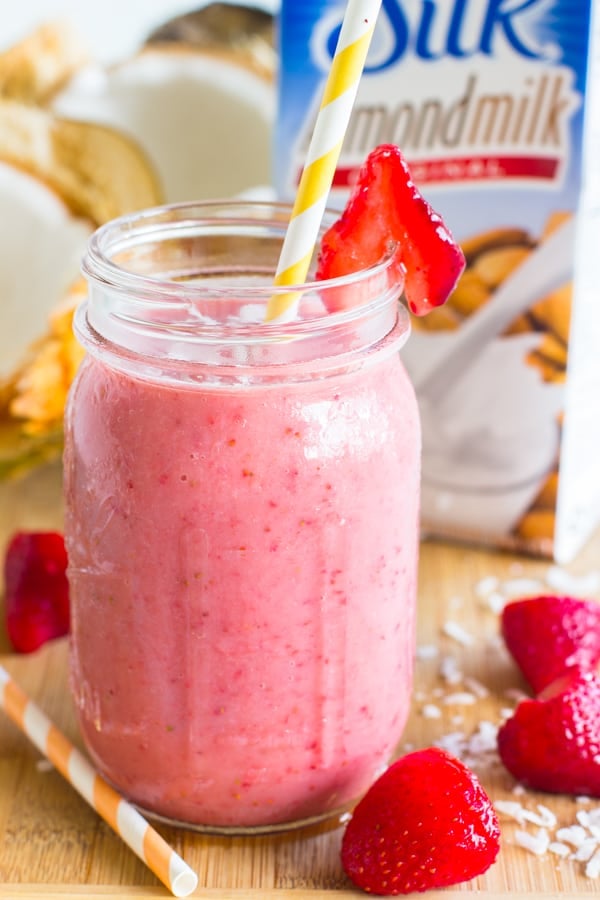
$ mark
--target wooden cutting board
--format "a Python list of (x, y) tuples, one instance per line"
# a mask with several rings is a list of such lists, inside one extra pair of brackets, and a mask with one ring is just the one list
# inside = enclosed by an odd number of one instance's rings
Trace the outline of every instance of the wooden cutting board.
[[(498, 723), (503, 712), (514, 705), (513, 691), (525, 688), (498, 640), (498, 622), (488, 579), (495, 575), (502, 597), (522, 590), (547, 589), (549, 562), (434, 542), (424, 542), (421, 555), (416, 676), (413, 711), (400, 748), (426, 746), (452, 733), (459, 744), (473, 747), (473, 737), (482, 722)], [(0, 712), (0, 897), (30, 900), (41, 898), (158, 898), (169, 893), (56, 772), (48, 767), (25, 737)], [(200, 886), (194, 896), (216, 900), (314, 900), (319, 897), (344, 900), (364, 895), (350, 887), (338, 863), (341, 829), (337, 820), (300, 832), (250, 838), (213, 837), (161, 826), (161, 833), (198, 873)], [(502, 848), (498, 862), (486, 875), (456, 889), (429, 893), (450, 898), (475, 890), (482, 900), (529, 895), (542, 897), (579, 896), (600, 891), (600, 881), (584, 877), (584, 863), (547, 854), (541, 858), (515, 844), (516, 824), (502, 817)], [(20, 684), (71, 739), (79, 744), (66, 679), (66, 645), (62, 640), (30, 656), (11, 655), (5, 636), (0, 628), (1, 661)], [(15, 529), (46, 529), (61, 526), (60, 469), (49, 467), (15, 483), (0, 485), (0, 549)], [(577, 812), (590, 806), (573, 798), (529, 793), (514, 795), (514, 784), (491, 751), (476, 756), (473, 765), (494, 800), (517, 800), (534, 812), (540, 802), (556, 814), (558, 826), (573, 825)], [(600, 535), (592, 541), (569, 570), (572, 576), (588, 575), (600, 566)], [(536, 827), (527, 824), (523, 829), (535, 834)]]

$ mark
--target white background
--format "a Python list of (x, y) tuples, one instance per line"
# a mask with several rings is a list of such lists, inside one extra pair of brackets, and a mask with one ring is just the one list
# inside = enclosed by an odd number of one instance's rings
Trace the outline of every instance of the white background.
[[(6, 48), (42, 22), (57, 19), (65, 19), (72, 22), (84, 40), (93, 58), (100, 62), (110, 62), (127, 56), (137, 48), (151, 30), (173, 16), (188, 12), (205, 5), (206, 0), (4, 0), (0, 17), (0, 49)], [(259, 6), (273, 12), (278, 5), (278, 0), (240, 0), (248, 5)]]

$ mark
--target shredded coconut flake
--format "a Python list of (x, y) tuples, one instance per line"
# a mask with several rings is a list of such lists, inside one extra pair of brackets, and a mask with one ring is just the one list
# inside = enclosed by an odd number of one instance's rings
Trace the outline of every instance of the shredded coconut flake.
[(524, 824), (524, 815), (525, 809), (522, 804), (516, 801), (510, 801), (498, 800), (493, 804), (497, 812), (514, 820), (520, 824)]
[(461, 692), (456, 692), (446, 695), (443, 699), (444, 705), (472, 705), (476, 703), (477, 697), (472, 693), (463, 691)]
[(556, 566), (552, 566), (548, 568), (545, 578), (546, 583), (555, 590), (575, 595), (590, 594), (596, 593), (600, 588), (600, 572), (596, 571), (591, 572), (585, 575), (576, 576), (563, 569)]
[(550, 840), (548, 832), (544, 828), (539, 828), (535, 834), (527, 831), (517, 830), (514, 835), (515, 841), (518, 845), (538, 856), (543, 856), (547, 851), (550, 844)]
[(499, 615), (506, 604), (506, 599), (499, 591), (494, 591), (484, 598), (485, 606), (489, 608), (492, 613)]
[(576, 848), (579, 848), (587, 838), (586, 829), (579, 825), (573, 825), (561, 828), (555, 833), (558, 840), (565, 842)]
[(528, 810), (528, 820), (534, 824), (549, 828), (555, 828), (557, 824), (557, 818), (553, 811), (541, 804), (537, 804), (537, 813), (534, 813)]
[(416, 650), (416, 655), (417, 659), (424, 660), (428, 660), (436, 658), (439, 654), (439, 650), (437, 646), (433, 644), (419, 645)]
[(466, 735), (462, 732), (452, 732), (442, 736), (436, 743), (437, 745), (451, 754), (460, 758), (464, 755), (466, 744)]
[(552, 811), (543, 805), (537, 805), (537, 812), (528, 809), (520, 803), (516, 801), (497, 801), (495, 804), (496, 809), (501, 813), (515, 820), (520, 824), (530, 823), (538, 826), (542, 828), (554, 828), (557, 823), (556, 817)]
[(597, 850), (587, 863), (585, 870), (585, 874), (588, 878), (595, 879), (600, 876), (600, 850)]
[(464, 678), (464, 683), (467, 688), (480, 699), (486, 698), (489, 694), (488, 688), (475, 678), (469, 676)]
[(421, 713), (425, 719), (436, 719), (440, 718), (442, 714), (440, 709), (437, 705), (433, 704), (426, 704), (421, 708)]
[(463, 677), (462, 673), (458, 667), (456, 659), (451, 656), (444, 656), (441, 661), (439, 672), (442, 679), (449, 685), (457, 685), (462, 681)]
[(498, 726), (491, 722), (483, 720), (479, 723), (478, 730), (472, 735), (469, 741), (469, 750), (471, 754), (482, 754), (496, 753), (497, 749), (497, 742)]
[(499, 765), (499, 759), (497, 751), (497, 725), (483, 720), (474, 734), (468, 736), (463, 732), (459, 731), (444, 735), (438, 740), (436, 744), (462, 760), (467, 765), (477, 770)]
[(497, 590), (499, 585), (499, 580), (495, 575), (490, 575), (479, 580), (475, 585), (474, 589), (477, 596), (481, 598), (487, 597), (493, 592)]
[(579, 810), (576, 814), (576, 819), (579, 824), (584, 828), (588, 828), (591, 821), (590, 812), (589, 810)]
[(449, 620), (445, 622), (443, 629), (443, 633), (463, 646), (471, 646), (474, 641), (473, 636), (455, 621)]
[(502, 583), (502, 592), (506, 595), (512, 597), (523, 595), (534, 594), (542, 590), (544, 584), (537, 579), (529, 578), (514, 578), (506, 581)]
[(598, 847), (598, 841), (592, 837), (588, 837), (582, 842), (573, 855), (573, 859), (577, 861), (583, 861), (587, 862), (591, 858)]
[(551, 841), (548, 847), (549, 852), (563, 858), (568, 857), (571, 852), (570, 847), (563, 843), (556, 841)]
[(577, 820), (579, 824), (593, 832), (600, 827), (600, 807), (596, 807), (588, 810), (579, 810), (576, 815)]

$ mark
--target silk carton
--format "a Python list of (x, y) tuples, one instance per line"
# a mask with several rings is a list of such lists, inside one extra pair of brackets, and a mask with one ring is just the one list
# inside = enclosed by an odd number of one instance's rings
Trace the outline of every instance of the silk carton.
[[(384, 0), (331, 193), (334, 205), (342, 205), (360, 163), (373, 146), (390, 141), (402, 147), (422, 192), (440, 212), (464, 249), (468, 267), (446, 306), (414, 322), (414, 332), (402, 354), (419, 397), (423, 427), (422, 525), (424, 533), (497, 545), (567, 561), (573, 558), (600, 518), (600, 86), (600, 22), (592, 0)], [(276, 184), (282, 197), (293, 196), (344, 12), (337, 0), (305, 0), (304, 4), (283, 1), (279, 26), (281, 61), (276, 139)]]

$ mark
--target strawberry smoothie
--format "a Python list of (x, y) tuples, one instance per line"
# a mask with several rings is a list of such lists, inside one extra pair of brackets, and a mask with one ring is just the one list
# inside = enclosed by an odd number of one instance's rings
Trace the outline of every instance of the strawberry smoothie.
[[(91, 325), (99, 298), (92, 285), (89, 305), (80, 312), (78, 329), (89, 351), (72, 390), (66, 422), (65, 482), (67, 543), (72, 604), (71, 682), (83, 737), (96, 765), (119, 790), (145, 809), (175, 822), (220, 829), (266, 829), (309, 820), (342, 808), (361, 794), (390, 759), (407, 717), (411, 691), (418, 537), (419, 423), (415, 397), (397, 352), (409, 325), (401, 315), (366, 351), (328, 344), (344, 358), (331, 369), (321, 358), (310, 360), (310, 377), (238, 364), (231, 378), (220, 378), (221, 366), (170, 362), (179, 349), (171, 343), (168, 364), (157, 359), (149, 337), (145, 356), (106, 341)], [(236, 359), (235, 347), (223, 355)]]

